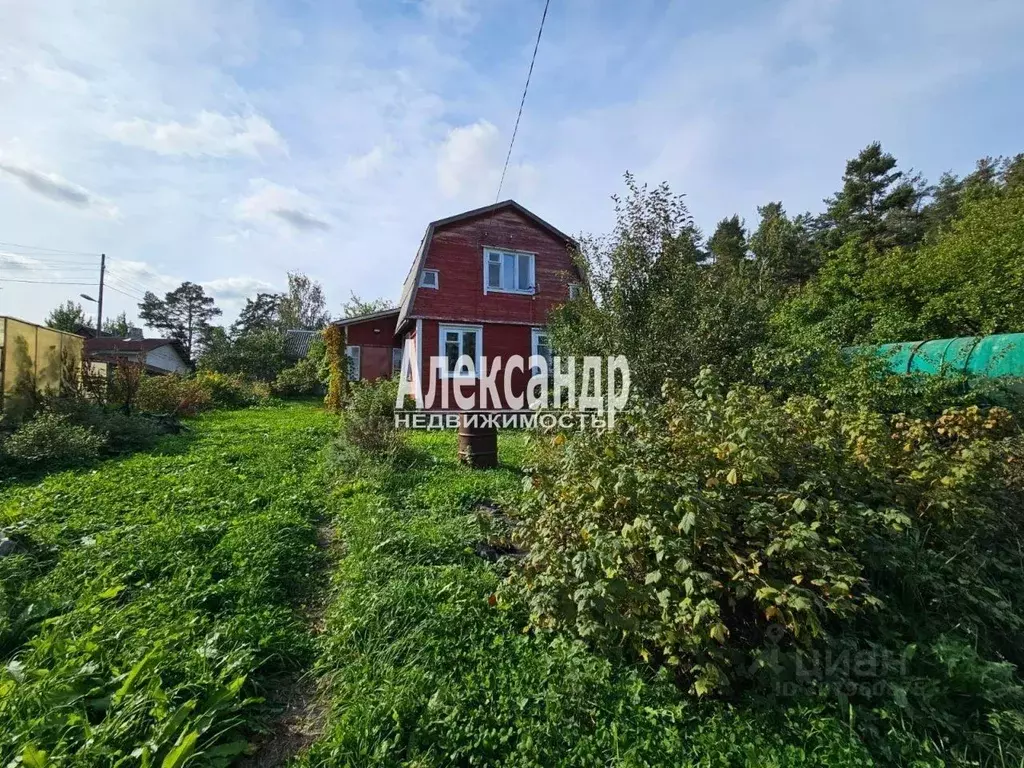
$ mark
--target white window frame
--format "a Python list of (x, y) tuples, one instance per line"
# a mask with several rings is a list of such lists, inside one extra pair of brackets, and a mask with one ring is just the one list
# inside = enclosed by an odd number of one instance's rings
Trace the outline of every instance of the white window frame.
[[(419, 282), (419, 287), (424, 288), (438, 290), (439, 288), (439, 271), (435, 269), (424, 269), (421, 274)], [(425, 279), (428, 274), (433, 275), (433, 284), (428, 283)]]
[(345, 349), (345, 353), (347, 360), (351, 361), (349, 365), (348, 378), (351, 381), (356, 381), (360, 379), (361, 371), (361, 349), (359, 345), (348, 345)]
[[(531, 252), (519, 251), (501, 248), (483, 247), (483, 289), (485, 294), (492, 293), (504, 293), (524, 295), (534, 295), (536, 291), (536, 254)], [(517, 256), (517, 260), (515, 272), (516, 277), (518, 281), (519, 270), (518, 257), (528, 257), (530, 261), (530, 285), (527, 289), (515, 288), (510, 289), (504, 286), (497, 288), (489, 286), (488, 276), (490, 256), (499, 254), (503, 262), (505, 254)], [(503, 264), (498, 276), (503, 280), (504, 274)]]
[(404, 351), (404, 347), (392, 347), (392, 377), (401, 373)]
[[(438, 328), (439, 357), (445, 360), (445, 365), (441, 372), (441, 379), (476, 379), (480, 377), (483, 354), (483, 326), (479, 325), (449, 324), (440, 324)], [(475, 375), (471, 376), (462, 375), (448, 371), (447, 366), (446, 333), (455, 331), (460, 333), (471, 332), (476, 335), (476, 353), (474, 363)], [(462, 338), (460, 334), (460, 358), (462, 350)]]
[[(546, 337), (548, 350), (549, 354), (547, 359), (548, 365), (548, 376), (553, 375), (553, 354), (550, 343), (550, 335), (546, 328), (539, 327), (531, 328), (531, 356), (539, 356), (539, 340), (541, 336)], [(531, 375), (535, 375), (539, 373), (538, 367), (534, 366), (531, 369)]]
[(568, 287), (568, 294), (569, 300), (573, 300), (579, 297), (582, 293), (582, 284), (578, 283), (570, 283)]

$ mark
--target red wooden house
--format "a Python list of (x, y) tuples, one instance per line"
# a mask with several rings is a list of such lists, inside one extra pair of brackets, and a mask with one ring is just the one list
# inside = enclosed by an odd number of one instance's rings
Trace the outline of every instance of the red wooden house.
[[(477, 377), (483, 361), (550, 354), (545, 327), (549, 310), (574, 296), (582, 281), (569, 253), (576, 241), (512, 200), (469, 211), (430, 223), (403, 286), (399, 309), (339, 321), (345, 327), (353, 378), (372, 379), (398, 371), (405, 339), (414, 339), (418, 368), (425, 391), (429, 386), (431, 356), (443, 357), (447, 362), (433, 386), (451, 386), (452, 381), (465, 378), (456, 361), (464, 355), (474, 360)], [(530, 372), (524, 371), (513, 378), (515, 388), (524, 388)]]

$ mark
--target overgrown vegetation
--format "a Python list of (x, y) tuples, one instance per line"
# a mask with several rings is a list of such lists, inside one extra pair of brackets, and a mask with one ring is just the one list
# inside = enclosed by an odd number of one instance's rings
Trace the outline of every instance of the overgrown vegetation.
[(965, 180), (947, 176), (935, 189), (901, 172), (879, 145), (871, 145), (847, 165), (842, 186), (821, 215), (787, 218), (780, 203), (764, 206), (758, 229), (749, 239), (738, 216), (724, 219), (706, 245), (683, 204), (664, 186), (651, 190), (627, 180), (628, 196), (618, 202), (618, 227), (607, 240), (584, 241), (579, 261), (589, 277), (590, 293), (556, 311), (551, 325), (556, 348), (574, 354), (626, 355), (633, 375), (633, 410), (610, 435), (560, 435), (540, 453), (518, 540), (528, 553), (504, 592), (511, 604), (526, 601), (535, 630), (577, 637), (610, 659), (670, 672), (682, 692), (704, 698), (730, 698), (745, 710), (767, 696), (810, 697), (847, 705), (855, 731), (877, 760), (907, 764), (929, 753), (953, 764), (1024, 762), (1024, 682), (1016, 641), (1024, 616), (1021, 608), (1024, 492), (1019, 400), (1000, 382), (890, 376), (883, 360), (848, 358), (841, 350), (847, 344), (1024, 330), (1014, 308), (1024, 264), (1024, 233), (1020, 229), (1024, 158), (983, 162)]
[(525, 436), (506, 433), (500, 438), (502, 469), (475, 472), (457, 465), (454, 434), (412, 434), (414, 461), (390, 472), (353, 476), (345, 466), (331, 506), (347, 549), (335, 575), (334, 594), (321, 644), (319, 667), (329, 704), (324, 735), (298, 761), (298, 765), (504, 765), (508, 766), (595, 765), (723, 765), (851, 766), (871, 764), (867, 752), (850, 733), (843, 714), (820, 702), (789, 700), (776, 707), (765, 705), (741, 711), (725, 703), (692, 701), (680, 696), (669, 675), (605, 659), (568, 637), (523, 632), (528, 616), (521, 608), (497, 609), (492, 598), (509, 566), (482, 558), (484, 531), (503, 527), (501, 510), (516, 510), (522, 490), (521, 470), (529, 450)]
[(191, 423), (190, 434), (165, 438), (157, 451), (108, 462), (93, 472), (52, 474), (38, 485), (13, 485), (0, 493), (0, 525), (17, 545), (14, 553), (0, 559), (0, 759), (3, 765), (228, 765), (247, 748), (249, 736), (268, 722), (267, 688), (312, 661), (311, 640), (299, 607), (314, 587), (321, 557), (315, 544), (323, 500), (318, 454), (332, 432), (325, 416), (307, 407), (213, 413)]

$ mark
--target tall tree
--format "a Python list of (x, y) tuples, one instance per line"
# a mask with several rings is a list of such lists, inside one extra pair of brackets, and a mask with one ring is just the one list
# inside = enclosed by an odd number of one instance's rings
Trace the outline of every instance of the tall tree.
[(105, 320), (103, 324), (102, 331), (107, 334), (121, 338), (127, 338), (130, 332), (131, 327), (127, 319), (126, 312), (122, 312), (113, 318)]
[(215, 306), (213, 298), (206, 295), (201, 285), (185, 282), (176, 289), (167, 293), (163, 299), (148, 291), (139, 305), (139, 316), (148, 326), (165, 332), (169, 338), (179, 341), (183, 346), (190, 360), (195, 358), (201, 346), (211, 331), (210, 319), (222, 314), (221, 310)]
[(288, 291), (281, 297), (279, 307), (280, 320), (284, 329), (296, 329), (317, 330), (325, 327), (331, 318), (326, 308), (326, 300), (321, 284), (298, 272), (288, 272)]
[(394, 304), (390, 299), (382, 298), (371, 300), (364, 300), (352, 291), (349, 300), (343, 303), (342, 308), (343, 315), (348, 318), (355, 317), (376, 312), (380, 312), (394, 308)]
[(231, 334), (235, 336), (242, 336), (261, 331), (278, 329), (282, 326), (280, 312), (281, 304), (284, 297), (280, 294), (268, 293), (258, 293), (254, 299), (246, 299), (246, 304), (240, 312), (239, 316), (231, 328)]
[(733, 266), (739, 265), (745, 262), (748, 250), (747, 243), (747, 235), (743, 223), (738, 214), (720, 221), (708, 243), (708, 247), (715, 263)]
[(813, 273), (816, 265), (815, 252), (808, 232), (802, 220), (790, 220), (780, 202), (772, 202), (758, 208), (760, 219), (758, 227), (750, 237), (749, 245), (761, 273), (782, 284), (789, 285), (805, 282)]
[(831, 251), (850, 239), (857, 239), (880, 250), (896, 246), (913, 246), (919, 243), (924, 231), (921, 204), (928, 191), (920, 176), (897, 170), (897, 161), (892, 155), (884, 152), (879, 142), (873, 142), (847, 163), (841, 191), (825, 201), (828, 207), (823, 217), (829, 231), (828, 247)]
[(92, 319), (87, 317), (81, 305), (69, 299), (51, 311), (44, 322), (48, 327), (58, 330), (69, 332), (75, 332), (80, 326), (92, 326)]

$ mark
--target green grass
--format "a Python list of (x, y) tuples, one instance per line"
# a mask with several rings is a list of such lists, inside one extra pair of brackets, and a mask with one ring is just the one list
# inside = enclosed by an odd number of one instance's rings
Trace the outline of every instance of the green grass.
[(332, 419), (306, 406), (212, 413), (189, 423), (189, 434), (163, 440), (153, 452), (103, 462), (91, 471), (65, 472), (0, 489), (0, 525), (23, 545), (19, 553), (0, 560), (0, 766), (22, 757), (27, 765), (227, 765), (246, 745), (248, 736), (267, 721), (270, 712), (261, 699), (280, 679), (312, 663), (314, 648), (301, 608), (316, 583), (322, 557), (316, 545), (317, 525), (325, 507), (320, 449), (332, 438)]
[(491, 607), (489, 599), (501, 582), (500, 568), (474, 555), (472, 544), (481, 538), (481, 527), (472, 510), (481, 501), (494, 501), (513, 511), (522, 486), (521, 466), (528, 448), (522, 435), (502, 434), (500, 446), (502, 469), (473, 472), (456, 464), (454, 434), (415, 434), (412, 439), (418, 458), (412, 468), (397, 472), (370, 470), (341, 480), (333, 507), (348, 552), (337, 568), (319, 663), (329, 705), (325, 733), (298, 762), (310, 766), (486, 766), (867, 765), (871, 760), (845, 720), (825, 705), (786, 702), (736, 705), (688, 700), (667, 678), (592, 654), (583, 644), (563, 637), (523, 632), (527, 617), (520, 610)]

